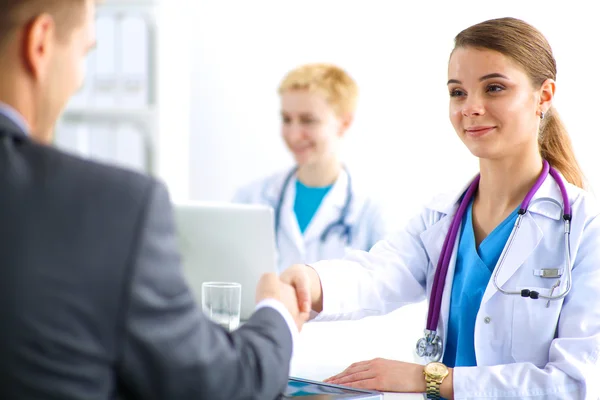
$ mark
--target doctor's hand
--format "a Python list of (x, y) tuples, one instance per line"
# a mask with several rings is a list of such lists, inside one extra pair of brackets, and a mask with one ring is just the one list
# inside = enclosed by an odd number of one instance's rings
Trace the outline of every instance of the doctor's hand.
[(256, 289), (256, 303), (268, 298), (280, 301), (285, 306), (290, 313), (299, 331), (301, 331), (302, 327), (309, 317), (309, 312), (300, 312), (295, 290), (291, 285), (281, 282), (277, 275), (273, 273), (263, 274)]
[(295, 289), (298, 302), (298, 306), (301, 312), (310, 313), (311, 308), (318, 312), (322, 311), (322, 292), (320, 278), (314, 269), (307, 265), (301, 264), (296, 264), (287, 269), (280, 274), (280, 278), (283, 283), (291, 285)]
[[(378, 358), (372, 360), (355, 363), (339, 374), (325, 380), (324, 382), (333, 384), (346, 386), (363, 389), (375, 390), (385, 392), (422, 393), (426, 392), (426, 384), (423, 372), (424, 368), (422, 365)], [(453, 398), (452, 391), (452, 369), (449, 369), (450, 373), (444, 380), (441, 386), (442, 394), (443, 398)]]

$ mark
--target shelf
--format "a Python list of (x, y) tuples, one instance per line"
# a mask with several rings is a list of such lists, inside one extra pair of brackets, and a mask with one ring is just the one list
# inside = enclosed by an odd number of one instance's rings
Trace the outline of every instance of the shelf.
[[(156, 174), (156, 144), (158, 140), (158, 132), (159, 110), (155, 102), (155, 86), (158, 78), (155, 66), (157, 62), (156, 54), (157, 20), (159, 0), (105, 0), (97, 7), (98, 15), (112, 16), (121, 21), (129, 15), (137, 16), (142, 15), (148, 26), (148, 69), (147, 96), (137, 102), (131, 99), (128, 106), (117, 103), (128, 104), (126, 99), (113, 98), (105, 92), (94, 93), (89, 86), (79, 101), (74, 101), (69, 104), (60, 117), (59, 123), (64, 123), (68, 125), (81, 125), (77, 129), (81, 128), (85, 129), (94, 125), (108, 126), (108, 131), (121, 125), (126, 125), (132, 128), (140, 134), (145, 158), (144, 166), (147, 173)], [(107, 36), (108, 40), (115, 40), (114, 35), (121, 34), (120, 28), (115, 27), (115, 34)], [(88, 156), (93, 159), (94, 149), (87, 149), (88, 144), (84, 143)], [(98, 41), (106, 39), (99, 32)], [(93, 100), (89, 98), (94, 94), (100, 97)], [(77, 133), (74, 148), (80, 147), (77, 143)], [(85, 105), (91, 102), (98, 105)], [(124, 79), (125, 75), (118, 79)]]
[(72, 108), (65, 110), (62, 116), (62, 119), (70, 121), (92, 121), (121, 122), (126, 121), (150, 123), (154, 123), (157, 116), (157, 111), (153, 108), (136, 109), (118, 108), (91, 108)]

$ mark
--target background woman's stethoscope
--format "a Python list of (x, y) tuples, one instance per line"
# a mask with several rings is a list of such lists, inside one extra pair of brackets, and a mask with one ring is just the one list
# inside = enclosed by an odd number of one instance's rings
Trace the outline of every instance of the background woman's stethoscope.
[[(515, 226), (508, 240), (507, 247), (503, 254), (493, 275), (493, 284), (498, 291), (506, 295), (517, 295), (534, 299), (559, 300), (563, 298), (571, 291), (570, 223), (572, 218), (571, 210), (565, 185), (557, 171), (550, 167), (548, 162), (544, 159), (542, 173), (521, 204)], [(553, 297), (552, 292), (547, 296), (533, 290), (525, 289), (518, 291), (505, 290), (497, 284), (497, 276), (503, 265), (505, 257), (512, 245), (516, 233), (520, 227), (521, 221), (527, 211), (530, 201), (550, 173), (555, 180), (560, 189), (563, 202), (563, 213), (565, 242), (565, 271), (567, 275), (566, 289)], [(437, 332), (444, 286), (452, 251), (463, 216), (478, 186), (480, 176), (477, 176), (467, 190), (452, 221), (449, 231), (444, 241), (434, 278), (429, 304), (427, 323), (423, 338), (419, 339), (416, 346), (417, 354), (432, 361), (439, 361), (442, 355), (443, 343)], [(559, 280), (555, 287), (561, 285)]]
[[(320, 237), (320, 242), (324, 243), (333, 230), (339, 227), (341, 231), (340, 237), (345, 240), (345, 244), (349, 246), (352, 240), (352, 226), (345, 222), (348, 215), (350, 206), (353, 199), (351, 177), (345, 166), (344, 169), (348, 177), (347, 189), (345, 201), (338, 219), (327, 226), (324, 230)], [(286, 191), (292, 178), (297, 173), (297, 167), (290, 171), (283, 183), (275, 209), (275, 213), (274, 217), (275, 221), (275, 237), (277, 242), (280, 224), (281, 211)]]

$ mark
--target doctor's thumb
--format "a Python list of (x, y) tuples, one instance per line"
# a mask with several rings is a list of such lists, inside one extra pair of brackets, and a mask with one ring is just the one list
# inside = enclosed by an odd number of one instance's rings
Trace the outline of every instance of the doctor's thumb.
[(302, 271), (297, 276), (292, 282), (292, 284), (296, 290), (296, 294), (298, 299), (298, 303), (300, 311), (304, 313), (310, 313), (312, 306), (311, 291), (310, 284), (310, 280), (306, 272)]
[(280, 279), (285, 283), (290, 284), (295, 290), (300, 312), (305, 313), (310, 313), (312, 306), (310, 279), (304, 265), (298, 264), (287, 269), (280, 275)]

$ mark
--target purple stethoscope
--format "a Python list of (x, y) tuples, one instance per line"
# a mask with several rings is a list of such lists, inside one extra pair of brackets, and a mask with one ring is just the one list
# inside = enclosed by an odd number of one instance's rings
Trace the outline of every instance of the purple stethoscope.
[[(559, 300), (565, 297), (569, 292), (571, 288), (570, 224), (572, 219), (571, 210), (565, 185), (557, 171), (549, 165), (547, 161), (543, 159), (543, 169), (541, 174), (522, 202), (514, 228), (508, 240), (507, 247), (501, 257), (493, 275), (493, 284), (498, 291), (506, 295), (519, 295), (523, 297), (534, 299)], [(503, 265), (504, 260), (512, 245), (515, 236), (520, 226), (521, 220), (527, 211), (530, 201), (545, 180), (549, 173), (552, 176), (559, 187), (562, 197), (563, 218), (564, 224), (566, 261), (565, 270), (567, 276), (566, 289), (560, 294), (552, 296), (553, 290), (560, 285), (560, 280), (553, 286), (549, 296), (543, 295), (536, 291), (527, 289), (523, 289), (519, 291), (511, 291), (505, 290), (497, 284), (497, 276)], [(480, 176), (478, 175), (469, 186), (452, 221), (449, 231), (444, 241), (434, 278), (430, 297), (427, 321), (424, 337), (418, 340), (416, 347), (417, 354), (432, 361), (439, 361), (443, 352), (443, 343), (437, 332), (444, 286), (452, 252), (452, 248), (455, 243), (460, 225), (465, 212), (478, 186)]]

